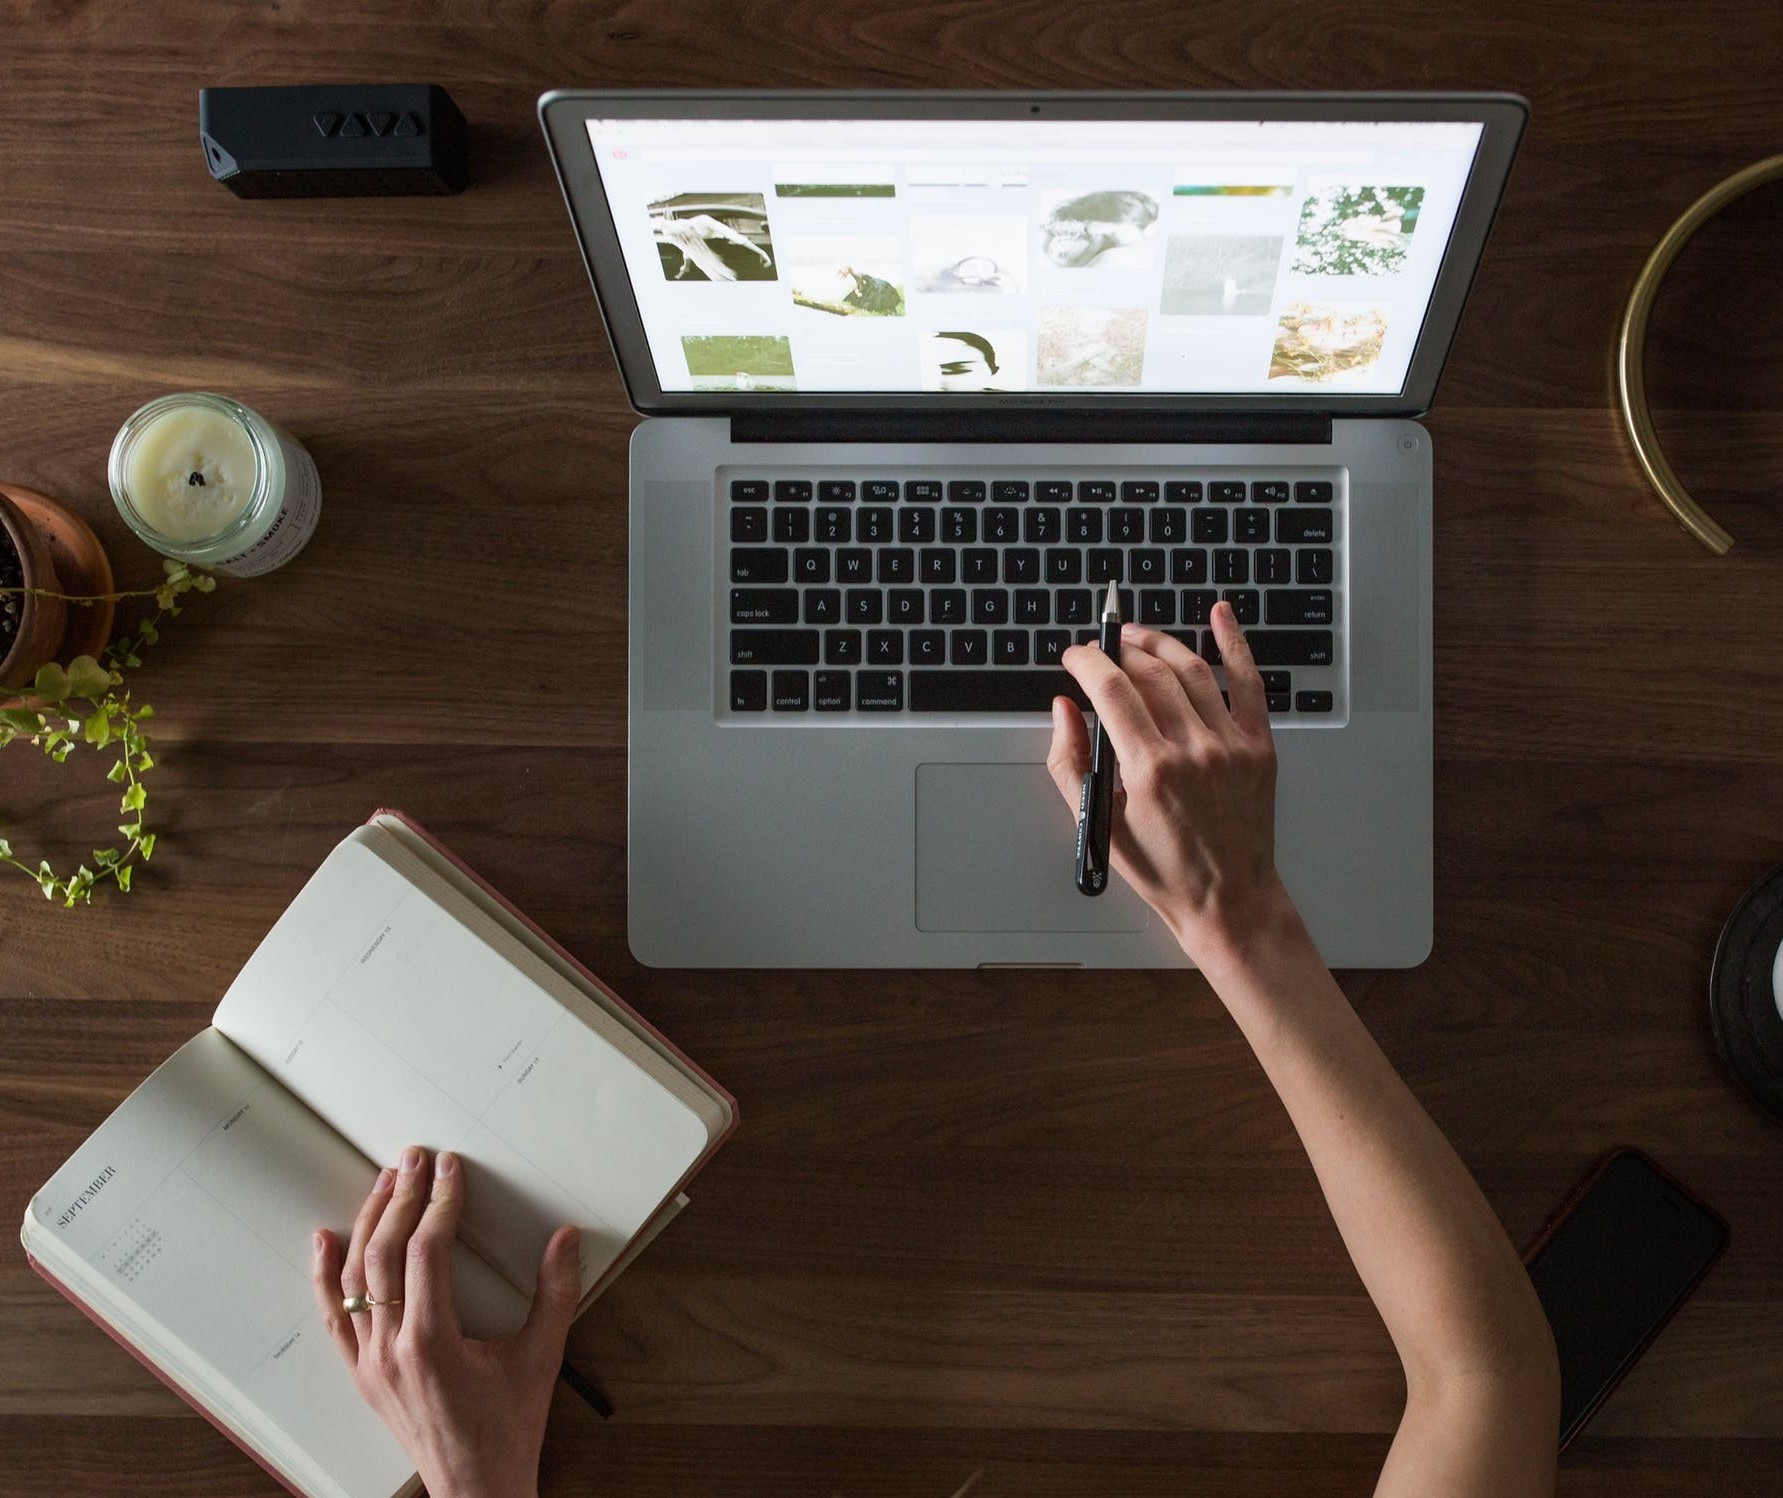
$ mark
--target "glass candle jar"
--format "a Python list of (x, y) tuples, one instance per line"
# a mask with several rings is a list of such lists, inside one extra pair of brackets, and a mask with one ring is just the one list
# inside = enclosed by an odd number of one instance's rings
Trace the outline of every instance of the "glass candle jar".
[(110, 489), (121, 516), (147, 545), (164, 555), (228, 575), (253, 576), (269, 572), (295, 557), (313, 533), (320, 511), (320, 482), (313, 460), (301, 444), (253, 410), (229, 398), (208, 392), (166, 395), (143, 406), (126, 421), (113, 443), (108, 466)]

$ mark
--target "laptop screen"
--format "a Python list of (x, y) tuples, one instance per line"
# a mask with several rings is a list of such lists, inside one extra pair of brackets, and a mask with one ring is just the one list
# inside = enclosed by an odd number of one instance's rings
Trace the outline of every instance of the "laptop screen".
[(1403, 390), (1483, 132), (1475, 121), (595, 118), (585, 125), (656, 375), (664, 392), (925, 394), (1394, 395)]

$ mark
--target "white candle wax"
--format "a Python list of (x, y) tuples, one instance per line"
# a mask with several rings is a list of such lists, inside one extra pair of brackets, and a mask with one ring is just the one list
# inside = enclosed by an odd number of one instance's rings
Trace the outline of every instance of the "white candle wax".
[(170, 540), (191, 543), (217, 535), (238, 519), (253, 497), (258, 467), (253, 444), (243, 425), (223, 412), (187, 405), (162, 412), (147, 423), (129, 449), (122, 479), (130, 502), (145, 523)]

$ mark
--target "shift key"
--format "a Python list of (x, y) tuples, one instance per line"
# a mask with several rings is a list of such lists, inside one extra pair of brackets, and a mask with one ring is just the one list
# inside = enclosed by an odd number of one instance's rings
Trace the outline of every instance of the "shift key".
[(1257, 666), (1327, 666), (1334, 662), (1334, 635), (1330, 630), (1311, 630), (1254, 629), (1245, 631), (1245, 637)]
[(731, 665), (815, 665), (819, 658), (819, 632), (814, 629), (732, 629), (730, 636)]

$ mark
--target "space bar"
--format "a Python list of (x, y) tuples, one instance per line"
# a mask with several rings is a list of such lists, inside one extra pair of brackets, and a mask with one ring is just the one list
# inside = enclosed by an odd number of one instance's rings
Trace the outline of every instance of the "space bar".
[(1053, 696), (1066, 695), (1087, 709), (1088, 701), (1069, 674), (1062, 669), (1044, 670), (987, 669), (909, 671), (909, 711), (923, 713), (1026, 712), (1050, 714)]

